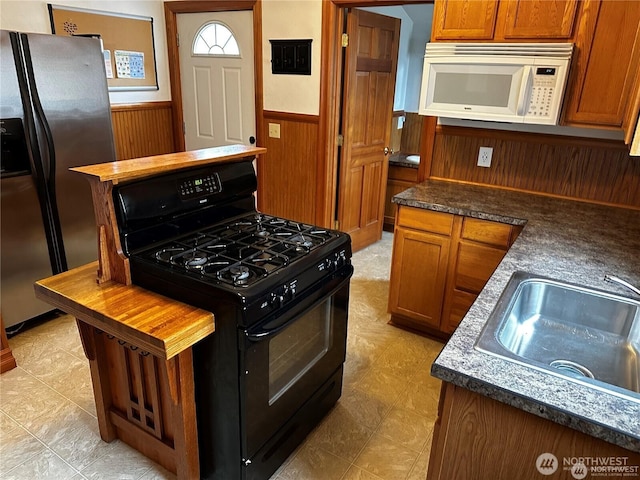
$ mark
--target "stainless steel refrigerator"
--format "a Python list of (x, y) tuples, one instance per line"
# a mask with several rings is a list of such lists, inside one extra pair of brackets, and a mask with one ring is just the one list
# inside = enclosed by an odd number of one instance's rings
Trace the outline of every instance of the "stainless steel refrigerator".
[(35, 298), (33, 284), (37, 280), (89, 262), (97, 258), (97, 236), (90, 189), (87, 180), (80, 175), (69, 171), (70, 167), (114, 161), (115, 157), (109, 98), (103, 56), (99, 39), (11, 32), (1, 30), (0, 35), (0, 132), (2, 147), (1, 156), (0, 269), (1, 315), (7, 328), (51, 310), (50, 306)]

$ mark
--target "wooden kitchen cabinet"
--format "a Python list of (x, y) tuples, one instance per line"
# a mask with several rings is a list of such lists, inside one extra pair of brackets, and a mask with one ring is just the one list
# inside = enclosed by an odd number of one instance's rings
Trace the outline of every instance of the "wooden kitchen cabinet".
[(432, 41), (483, 40), (493, 40), (498, 8), (498, 0), (435, 0), (434, 5), (432, 31)]
[(522, 227), (399, 205), (396, 223), (390, 282), (389, 308), (393, 323), (433, 334), (448, 335), (454, 331), (519, 233)]
[(615, 127), (620, 128), (624, 125), (634, 125), (638, 114), (637, 103), (629, 99), (637, 99), (640, 86), (638, 80), (640, 61), (640, 2), (621, 0), (585, 0), (581, 13), (575, 43), (575, 52), (565, 100), (564, 121), (565, 125)]
[(393, 197), (397, 194), (415, 185), (418, 181), (418, 168), (413, 168), (393, 165), (389, 165), (387, 184), (385, 199), (385, 203), (384, 224), (385, 230), (393, 231), (393, 227), (395, 222), (396, 206), (392, 201)]
[(466, 40), (512, 42), (535, 40), (541, 41), (571, 39), (573, 35), (575, 20), (579, 4), (577, 0), (435, 0), (434, 7), (432, 33), (432, 41), (453, 41)]
[(578, 0), (509, 0), (501, 2), (500, 8), (500, 17), (503, 28), (502, 36), (505, 40), (516, 41), (523, 39), (537, 39), (541, 40), (554, 39), (568, 39), (572, 38), (575, 19), (578, 8)]
[(447, 333), (452, 333), (458, 325), (494, 271), (521, 230), (521, 227), (514, 226), (474, 218), (464, 217), (461, 221), (461, 228), (455, 256), (452, 257), (448, 274), (449, 282), (444, 301), (442, 321), (440, 329)]
[(476, 41), (499, 42), (556, 41), (574, 43), (574, 53), (565, 95), (561, 124), (570, 126), (620, 129), (624, 131), (626, 144), (630, 144), (640, 109), (640, 2), (623, 0), (435, 0), (431, 41)]
[(451, 240), (447, 237), (400, 227), (395, 230), (389, 305), (391, 313), (401, 315), (403, 320), (394, 318), (394, 322), (418, 329), (423, 326), (439, 329), (441, 317), (441, 307), (446, 285), (447, 267)]
[[(536, 461), (539, 455), (545, 452), (552, 452), (562, 462), (564, 458), (587, 457), (627, 457), (627, 465), (640, 465), (640, 454), (628, 450), (564, 426), (449, 383), (443, 383), (439, 405), (438, 418), (435, 424), (428, 471), (426, 480), (472, 480), (479, 479), (506, 480), (530, 478), (537, 478)], [(568, 480), (576, 478), (561, 466), (553, 478)], [(621, 475), (607, 478), (621, 478)]]

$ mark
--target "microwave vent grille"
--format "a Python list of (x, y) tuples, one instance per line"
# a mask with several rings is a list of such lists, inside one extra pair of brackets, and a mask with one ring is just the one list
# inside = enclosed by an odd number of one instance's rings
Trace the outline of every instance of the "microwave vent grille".
[(429, 57), (456, 56), (520, 56), (566, 58), (570, 58), (572, 53), (573, 47), (573, 43), (459, 43), (431, 42), (426, 44), (425, 56)]

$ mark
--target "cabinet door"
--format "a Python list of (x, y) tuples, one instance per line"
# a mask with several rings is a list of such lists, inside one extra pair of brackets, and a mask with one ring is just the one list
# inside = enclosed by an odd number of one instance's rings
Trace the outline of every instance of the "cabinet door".
[(586, 125), (622, 127), (632, 85), (636, 78), (640, 56), (640, 40), (639, 36), (640, 16), (640, 2), (623, 0), (585, 0), (576, 39), (576, 52), (567, 94), (567, 103), (565, 110), (564, 123), (570, 125)]
[(578, 4), (578, 0), (508, 0), (502, 2), (505, 10), (504, 39), (568, 39), (572, 36), (575, 17)]
[(454, 288), (476, 294), (480, 293), (506, 253), (504, 250), (484, 245), (469, 243), (461, 241), (458, 247), (457, 260), (453, 282)]
[(498, 6), (498, 0), (436, 0), (434, 4), (432, 31), (432, 40), (458, 40), (462, 39), (475, 40), (489, 40), (493, 38), (495, 29)]
[(445, 287), (450, 246), (450, 241), (448, 237), (397, 227), (395, 233), (393, 255), (391, 268), (390, 285), (389, 310), (393, 314), (397, 314), (434, 328), (439, 329)]
[(447, 295), (441, 323), (441, 330), (446, 333), (451, 334), (453, 333), (469, 310), (476, 299), (478, 295), (454, 289)]

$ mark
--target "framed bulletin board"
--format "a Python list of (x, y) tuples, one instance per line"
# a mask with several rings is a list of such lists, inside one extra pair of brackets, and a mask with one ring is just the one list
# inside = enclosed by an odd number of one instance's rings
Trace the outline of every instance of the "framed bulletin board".
[(153, 33), (153, 18), (140, 16), (84, 9), (73, 7), (48, 4), (52, 31), (55, 35), (80, 36), (95, 36), (102, 40), (103, 45), (108, 86), (110, 91), (129, 90), (158, 90)]

